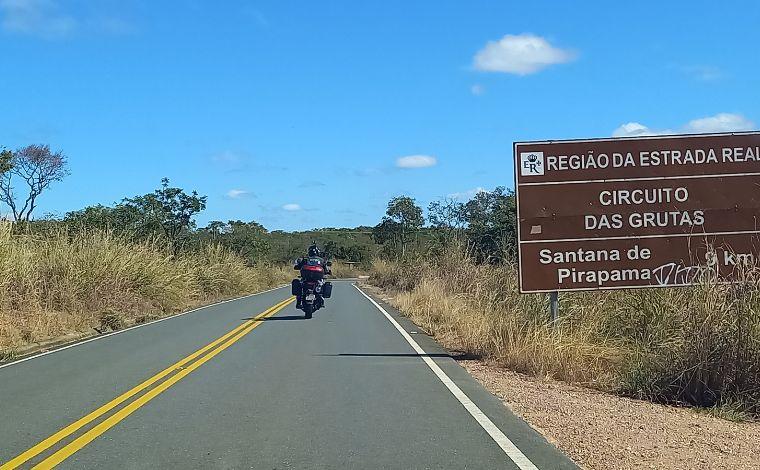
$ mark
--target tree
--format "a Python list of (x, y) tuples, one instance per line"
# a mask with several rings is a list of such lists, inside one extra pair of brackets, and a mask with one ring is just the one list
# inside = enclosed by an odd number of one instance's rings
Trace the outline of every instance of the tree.
[(185, 193), (181, 188), (170, 187), (168, 178), (162, 178), (161, 187), (152, 193), (123, 200), (122, 205), (129, 209), (136, 211), (143, 219), (143, 225), (158, 224), (162, 231), (173, 247), (175, 254), (179, 251), (180, 246), (179, 239), (195, 226), (193, 217), (206, 208), (207, 196), (199, 196), (195, 190), (190, 194)]
[(428, 221), (433, 230), (438, 242), (440, 246), (445, 246), (451, 242), (458, 240), (466, 224), (466, 213), (464, 203), (458, 201), (452, 198), (446, 198), (441, 200), (431, 202), (428, 207)]
[(12, 152), (4, 148), (0, 150), (0, 176), (11, 170), (13, 166), (12, 163), (13, 156), (13, 152)]
[[(38, 197), (54, 182), (60, 181), (69, 174), (66, 156), (61, 152), (51, 152), (49, 145), (30, 145), (17, 150), (11, 154), (6, 149), (0, 153), (0, 200), (10, 207), (16, 222), (29, 221), (36, 206)], [(26, 191), (21, 195), (17, 195), (14, 190), (14, 184), (20, 181), (26, 185)]]
[(494, 191), (479, 193), (464, 205), (464, 218), (467, 223), (467, 235), (470, 242), (476, 250), (479, 258), (483, 261), (502, 261), (509, 258), (513, 258), (516, 252), (516, 230), (517, 224), (515, 199), (513, 191), (498, 186)]
[(266, 238), (267, 231), (262, 225), (255, 221), (245, 222), (239, 220), (233, 221), (231, 220), (226, 223), (219, 221), (212, 221), (207, 226), (199, 231), (212, 241), (218, 243), (245, 258), (248, 263), (252, 265), (260, 261), (269, 251), (270, 245)]
[(221, 221), (212, 221), (202, 230), (207, 233), (211, 236), (212, 240), (215, 240), (219, 238), (228, 225)]
[(350, 240), (343, 240), (339, 241), (333, 240), (328, 240), (324, 246), (324, 251), (328, 254), (328, 258), (332, 258), (352, 262), (364, 262), (368, 257), (367, 249), (359, 244), (351, 241)]
[(67, 212), (63, 218), (62, 222), (67, 226), (71, 227), (77, 230), (90, 230), (94, 229), (99, 230), (117, 230), (114, 223), (115, 219), (114, 214), (115, 208), (99, 205), (89, 206), (79, 210)]
[(385, 243), (392, 240), (397, 249), (396, 253), (403, 257), (406, 255), (407, 246), (411, 240), (411, 236), (421, 229), (424, 224), (421, 207), (417, 206), (414, 199), (406, 196), (398, 196), (389, 201), (385, 216), (380, 224), (373, 229), (373, 236), (378, 243)]
[(80, 230), (84, 229), (109, 230), (121, 235), (142, 239), (153, 237), (162, 232), (162, 228), (157, 219), (137, 206), (122, 203), (112, 207), (101, 205), (89, 206), (83, 209), (66, 213), (62, 221), (70, 229)]

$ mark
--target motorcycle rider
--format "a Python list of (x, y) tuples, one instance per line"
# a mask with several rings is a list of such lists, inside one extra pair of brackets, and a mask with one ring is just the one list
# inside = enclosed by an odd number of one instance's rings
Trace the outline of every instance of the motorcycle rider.
[[(322, 266), (324, 275), (329, 275), (331, 272), (329, 265), (326, 260), (327, 254), (321, 251), (314, 241), (308, 248), (307, 257), (302, 257), (297, 259), (294, 269), (300, 271), (301, 279), (294, 279), (292, 284), (299, 283), (305, 276), (303, 269), (304, 267), (310, 260)], [(302, 295), (296, 295), (297, 305), (296, 303), (296, 308), (300, 309), (302, 306)], [(323, 286), (325, 282), (323, 278), (318, 280), (319, 285)], [(297, 291), (300, 292), (300, 287)]]

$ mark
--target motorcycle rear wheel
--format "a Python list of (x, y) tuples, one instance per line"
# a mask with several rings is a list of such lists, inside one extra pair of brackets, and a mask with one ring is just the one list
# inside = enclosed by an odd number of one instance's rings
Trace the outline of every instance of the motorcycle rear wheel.
[(311, 319), (312, 317), (313, 312), (314, 308), (314, 304), (310, 303), (304, 303), (303, 308), (305, 315), (304, 314), (305, 319)]

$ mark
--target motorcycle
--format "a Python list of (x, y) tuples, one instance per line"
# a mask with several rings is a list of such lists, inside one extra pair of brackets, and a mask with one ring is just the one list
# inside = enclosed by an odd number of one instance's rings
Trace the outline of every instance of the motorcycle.
[[(325, 306), (324, 298), (331, 298), (332, 284), (324, 281), (325, 268), (320, 262), (308, 260), (301, 269), (301, 279), (294, 279), (292, 282), (292, 294), (297, 297), (301, 298), (300, 308), (304, 313), (304, 318), (311, 319), (314, 312)], [(324, 265), (328, 267), (332, 264), (328, 262)]]
[(305, 318), (308, 319), (312, 318), (312, 313), (324, 307), (325, 304), (324, 299), (329, 297), (328, 290), (331, 290), (331, 283), (326, 283), (320, 286), (318, 282), (311, 281), (302, 282), (302, 308)]

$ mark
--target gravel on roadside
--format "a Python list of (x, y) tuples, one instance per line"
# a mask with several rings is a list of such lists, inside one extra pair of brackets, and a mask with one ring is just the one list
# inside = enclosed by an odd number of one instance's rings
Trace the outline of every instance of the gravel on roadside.
[(476, 360), (460, 360), (460, 364), (518, 415), (543, 434), (582, 467), (595, 470), (622, 469), (760, 469), (760, 422), (734, 422), (712, 416), (692, 409), (671, 407), (609, 394), (561, 382), (528, 377)]

